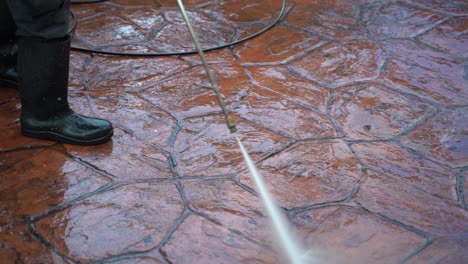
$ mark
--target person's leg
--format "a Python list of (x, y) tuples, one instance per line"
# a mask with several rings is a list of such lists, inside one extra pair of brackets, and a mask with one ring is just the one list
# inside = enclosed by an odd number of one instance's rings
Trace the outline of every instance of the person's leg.
[(0, 44), (4, 43), (9, 42), (14, 39), (15, 35), (16, 27), (12, 17), (8, 8), (6, 0), (0, 0)]
[(82, 116), (72, 111), (69, 106), (67, 98), (70, 45), (70, 37), (68, 31), (68, 23), (70, 8), (70, 0), (7, 0), (12, 15), (17, 27), (18, 47), (18, 68), (20, 92), (22, 105), (21, 121), (22, 131), (24, 135), (32, 137), (50, 139), (65, 143), (81, 145), (92, 145), (104, 142), (112, 137), (113, 131), (111, 123), (106, 120)]
[(14, 41), (15, 35), (16, 27), (10, 13), (9, 9), (7, 5), (6, 0), (0, 0), (0, 86), (6, 85), (11, 86), (17, 86), (18, 79), (16, 69), (17, 47)]
[(69, 34), (68, 30), (71, 0), (6, 0), (17, 28), (16, 35), (20, 37), (27, 37), (40, 38), (46, 40), (64, 38)]

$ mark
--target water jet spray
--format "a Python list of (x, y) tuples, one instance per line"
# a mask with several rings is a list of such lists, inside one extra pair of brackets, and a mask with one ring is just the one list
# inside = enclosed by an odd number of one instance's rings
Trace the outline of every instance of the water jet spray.
[[(259, 192), (266, 209), (268, 215), (271, 221), (287, 257), (291, 264), (304, 264), (306, 255), (300, 248), (290, 229), (287, 219), (278, 206), (274, 202), (269, 192), (268, 191), (261, 175), (257, 170), (252, 160), (249, 156), (238, 136), (235, 136), (240, 148), (245, 161)], [(181, 12), (192, 38), (192, 40), (197, 50), (206, 72), (207, 72), (212, 88), (216, 95), (223, 112), (227, 126), (231, 133), (235, 133), (237, 130), (236, 126), (229, 114), (218, 86), (204, 54), (195, 32), (190, 22), (184, 6), (181, 0), (177, 0)]]

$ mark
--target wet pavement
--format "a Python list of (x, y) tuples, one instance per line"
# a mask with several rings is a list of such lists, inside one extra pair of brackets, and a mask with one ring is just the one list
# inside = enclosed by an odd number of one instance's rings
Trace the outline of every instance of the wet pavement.
[[(467, 263), (468, 256), (468, 3), (464, 0), (416, 0), (394, 1), (350, 0), (287, 0), (285, 17), (275, 27), (254, 39), (206, 54), (239, 130), (238, 134), (257, 164), (275, 198), (297, 229), (301, 241), (321, 263)], [(226, 127), (222, 114), (197, 55), (140, 57), (115, 56), (73, 51), (71, 57), (69, 100), (74, 109), (83, 114), (107, 118), (115, 124), (115, 135), (110, 143), (91, 147), (80, 147), (22, 137), (19, 125), (20, 102), (17, 89), (0, 87), (0, 263), (283, 263), (262, 206), (235, 140)], [(114, 0), (103, 3), (72, 6), (79, 21), (73, 46), (115, 52), (139, 52), (166, 53), (191, 50), (190, 38), (174, 1)], [(281, 6), (280, 0), (185, 1), (203, 47), (211, 47), (244, 37), (265, 27), (275, 19)]]

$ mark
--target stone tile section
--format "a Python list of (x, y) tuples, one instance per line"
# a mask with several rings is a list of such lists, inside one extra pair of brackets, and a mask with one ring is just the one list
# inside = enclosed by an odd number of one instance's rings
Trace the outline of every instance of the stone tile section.
[(298, 228), (298, 232), (303, 240), (306, 247), (309, 251), (309, 257), (312, 263), (398, 263), (402, 261), (406, 255), (417, 249), (426, 239), (421, 236), (385, 221), (371, 213), (347, 206), (331, 206), (300, 213), (294, 218), (294, 222)]
[[(258, 167), (270, 191), (280, 205), (287, 208), (295, 208), (341, 200), (350, 196), (353, 188), (360, 176), (360, 167), (346, 144), (341, 141), (326, 141), (324, 142), (303, 142), (297, 143), (289, 148), (261, 162)], [(249, 186), (253, 189), (256, 189), (255, 183), (251, 179), (250, 173), (246, 172), (241, 175), (241, 182)]]
[(463, 105), (468, 98), (468, 94), (463, 87), (463, 76), (461, 71), (457, 70), (458, 75), (456, 79), (450, 79), (445, 76), (441, 76), (435, 73), (434, 70), (427, 70), (416, 65), (392, 60), (388, 64), (384, 76), (383, 74), (384, 79), (390, 83), (389, 85), (394, 87), (403, 92), (414, 94), (421, 97), (441, 104), (452, 105)]
[[(184, 183), (185, 194), (189, 203), (189, 207), (193, 210), (208, 218), (212, 222), (219, 226), (214, 230), (218, 229), (223, 233), (230, 235), (237, 234), (232, 240), (238, 243), (226, 243), (225, 245), (227, 250), (231, 251), (230, 247), (242, 247), (239, 242), (247, 240), (256, 244), (255, 248), (262, 249), (263, 253), (267, 254), (267, 258), (275, 255), (271, 252), (265, 251), (266, 248), (271, 247), (274, 240), (272, 231), (271, 231), (268, 218), (265, 216), (263, 204), (260, 198), (254, 196), (231, 181), (225, 180), (212, 180), (201, 182), (188, 182)], [(186, 225), (192, 222), (197, 223), (197, 225), (207, 225), (198, 219), (186, 220), (183, 225)], [(188, 228), (183, 226), (182, 231)]]
[(275, 263), (280, 260), (275, 256), (273, 251), (246, 238), (242, 235), (233, 231), (228, 228), (197, 216), (192, 215), (187, 218), (174, 234), (172, 238), (161, 250), (163, 255), (172, 263), (204, 263), (208, 264), (229, 263)]
[(96, 261), (100, 259), (130, 252), (138, 252), (150, 250), (158, 245), (182, 212), (184, 207), (177, 189), (173, 184), (165, 183), (156, 184), (143, 183), (125, 186), (93, 196), (65, 210), (42, 219), (36, 223), (37, 232), (68, 258), (77, 262), (83, 262)]
[[(215, 94), (207, 77), (203, 67), (197, 67), (179, 75), (169, 78), (158, 84), (141, 92), (141, 96), (156, 105), (182, 118), (205, 115), (215, 113), (220, 113), (221, 109), (218, 102)], [(224, 96), (224, 100), (227, 106), (231, 107), (239, 102), (243, 93), (248, 89), (250, 85), (247, 77), (242, 68), (238, 64), (228, 65), (220, 65), (216, 64), (211, 66), (214, 76), (220, 77), (217, 81), (220, 93)]]
[[(243, 159), (236, 139), (231, 135), (221, 114), (189, 119), (184, 123), (184, 128), (180, 131), (174, 144), (174, 150), (177, 156), (177, 169), (181, 176), (212, 176), (233, 175), (245, 168)], [(288, 143), (286, 139), (268, 130), (245, 121), (235, 118), (237, 127), (239, 131), (235, 133), (243, 143), (253, 159), (260, 160), (271, 153), (276, 151)]]
[(291, 69), (306, 78), (330, 87), (336, 87), (363, 81), (375, 80), (379, 75), (380, 68), (383, 63), (383, 58), (380, 50), (374, 41), (364, 40), (361, 41), (351, 41), (340, 43), (333, 42), (322, 47), (320, 49), (310, 53), (303, 57), (290, 63)]
[(45, 211), (51, 207), (74, 199), (92, 192), (111, 181), (107, 178), (102, 176), (55, 150), (43, 151), (32, 157), (24, 160), (2, 173), (0, 188), (1, 195), (0, 202), (3, 206), (8, 214), (16, 218), (22, 217), (24, 215), (35, 215)]
[[(81, 41), (89, 43), (92, 47), (101, 47), (111, 45), (113, 46), (118, 45), (130, 44), (134, 42), (141, 42), (145, 40), (144, 34), (130, 22), (124, 19), (115, 16), (115, 12), (111, 12), (103, 16), (97, 16), (90, 20), (82, 21), (80, 24), (80, 30), (78, 30), (76, 35)], [(116, 11), (121, 13), (121, 10)]]
[[(269, 34), (263, 34), (243, 45), (234, 48), (234, 54), (241, 62), (249, 65), (254, 64), (274, 64), (285, 63), (321, 46), (327, 42), (321, 38), (302, 31), (298, 31), (284, 26), (278, 26), (269, 31)], [(277, 37), (273, 38), (272, 39), (272, 35)]]
[[(97, 11), (94, 5), (78, 5), (73, 8), (80, 21), (75, 32), (75, 44), (81, 47), (102, 49), (108, 51), (127, 52), (156, 52), (161, 53), (193, 50), (193, 45), (186, 26), (176, 3), (168, 1), (135, 1), (131, 3), (127, 1), (115, 1), (111, 3), (101, 3)], [(188, 15), (203, 47), (216, 47), (259, 31), (271, 23), (276, 18), (281, 7), (281, 2), (272, 2), (268, 0), (262, 0), (255, 3), (247, 1), (231, 1), (226, 3), (217, 1), (191, 1), (186, 4)]]
[(104, 3), (101, 8), (106, 4), (108, 8), (104, 11), (102, 10), (97, 14), (93, 14), (92, 6), (88, 5), (76, 6), (73, 8), (78, 15), (80, 22), (75, 32), (76, 38), (89, 46), (103, 48), (129, 44), (140, 43), (150, 40), (154, 35), (153, 31), (161, 30), (165, 24), (165, 20), (160, 11), (152, 6), (139, 6), (126, 8)]
[(236, 111), (242, 118), (289, 138), (299, 139), (322, 138), (329, 138), (339, 136), (332, 124), (325, 115), (313, 112), (271, 91), (256, 87), (248, 93), (247, 97)]
[(410, 93), (425, 99), (447, 105), (464, 105), (468, 99), (468, 91), (465, 87), (466, 85), (465, 74), (462, 60), (445, 53), (430, 48), (423, 44), (413, 42), (406, 40), (398, 40), (392, 41), (384, 42), (384, 50), (394, 59), (390, 59), (382, 74), (384, 81), (391, 87), (405, 93)]
[(390, 38), (411, 38), (425, 32), (446, 19), (445, 16), (414, 7), (404, 3), (391, 3), (379, 2), (368, 5), (363, 15), (364, 22), (371, 35), (381, 39)]
[(31, 157), (44, 150), (44, 149), (40, 148), (38, 149), (31, 149), (33, 150), (28, 149), (24, 150), (8, 151), (4, 153), (0, 153), (0, 172), (4, 171), (18, 163)]
[(468, 240), (466, 236), (461, 235), (457, 236), (437, 238), (426, 248), (423, 251), (407, 261), (408, 264), (424, 264), (447, 263), (464, 263), (468, 258)]
[(360, 190), (357, 195), (356, 201), (373, 213), (377, 213), (388, 218), (431, 234), (439, 236), (453, 235), (460, 234), (468, 230), (468, 222), (466, 220), (468, 216), (468, 211), (454, 202), (429, 193), (399, 180), (373, 172), (369, 172), (361, 185)]
[[(468, 176), (465, 146), (468, 93), (466, 82), (468, 76), (466, 26), (468, 12), (466, 0), (287, 0), (286, 13), (276, 26), (259, 36), (241, 44), (205, 53), (239, 131), (230, 135), (198, 55), (147, 57), (109, 56), (73, 51), (70, 58), (69, 101), (73, 109), (82, 114), (107, 118), (114, 124), (115, 134), (112, 140), (102, 145), (81, 147), (28, 138), (21, 135), (19, 90), (0, 86), (0, 263), (193, 263), (284, 263), (261, 201), (256, 193), (234, 137), (241, 138), (279, 203), (299, 229), (297, 233), (319, 263), (461, 263), (467, 258)], [(72, 6), (79, 20), (73, 39), (74, 45), (124, 52), (161, 52), (193, 49), (175, 0), (114, 0), (93, 4)], [(204, 46), (213, 46), (250, 35), (268, 25), (276, 18), (282, 1), (264, 0), (185, 0), (191, 19)]]
[(326, 110), (326, 106), (328, 95), (327, 90), (300, 77), (288, 70), (287, 68), (279, 66), (269, 66), (267, 67), (249, 67), (247, 70), (248, 74), (255, 85), (259, 86), (263, 89), (274, 92), (286, 99), (298, 104), (308, 109), (314, 109), (325, 114)]
[(188, 64), (181, 60), (173, 58), (169, 59), (168, 58), (140, 57), (119, 57), (95, 56), (86, 66), (86, 70), (83, 77), (84, 84), (87, 90), (100, 90), (104, 91), (115, 90), (138, 91), (148, 87), (152, 87), (162, 80), (177, 73), (181, 72), (189, 68)]
[(449, 109), (445, 109), (432, 118), (421, 125), (409, 134), (401, 139), (401, 143), (406, 146), (432, 159), (443, 163), (452, 167), (468, 167), (468, 120), (467, 115), (468, 111), (468, 107), (463, 108)]
[(430, 8), (437, 10), (447, 12), (456, 15), (464, 15), (468, 14), (468, 4), (466, 1), (462, 0), (454, 0), (450, 1), (440, 0), (434, 0), (430, 1), (422, 0), (410, 0), (413, 2), (425, 7)]
[(363, 164), (390, 176), (413, 188), (423, 190), (434, 195), (441, 196), (453, 201), (457, 201), (456, 188), (456, 179), (451, 170), (428, 160), (421, 158), (410, 153), (395, 143), (373, 142), (375, 143), (362, 143), (352, 145), (352, 149)]
[[(190, 35), (184, 20), (179, 9), (175, 7), (175, 9), (166, 10), (163, 15), (166, 21), (166, 22), (163, 28), (157, 32), (150, 44), (159, 51), (187, 51), (194, 50), (194, 46)], [(193, 28), (196, 33), (200, 43), (203, 48), (216, 47), (230, 42), (236, 32), (236, 28), (225, 21), (216, 19), (199, 12), (192, 10), (188, 10), (188, 15)]]
[(112, 263), (123, 264), (161, 264), (165, 263), (161, 260), (155, 259), (156, 258), (144, 257), (133, 257), (131, 258), (119, 260), (113, 260)]
[(431, 45), (450, 52), (456, 54), (460, 55), (465, 57), (468, 56), (468, 32), (467, 34), (468, 26), (468, 17), (460, 17), (458, 18), (453, 18), (441, 25), (435, 28), (430, 31), (419, 37), (420, 40)]
[(51, 249), (39, 241), (28, 232), (27, 228), (24, 224), (16, 223), (13, 225), (7, 227), (3, 227), (0, 219), (0, 259), (2, 264), (31, 263), (47, 263), (62, 264), (69, 263)]
[(424, 43), (407, 40), (387, 40), (382, 42), (382, 47), (390, 59), (404, 62), (408, 64), (417, 66), (427, 71), (433, 71), (436, 75), (444, 78), (444, 83), (447, 80), (453, 79), (460, 82), (460, 76), (462, 76), (463, 67), (459, 68), (463, 63), (462, 59), (436, 48), (431, 47)]
[(381, 85), (373, 83), (350, 86), (334, 90), (331, 109), (331, 116), (343, 130), (347, 137), (353, 140), (389, 139), (398, 135), (419, 122), (436, 109), (435, 108), (414, 98), (410, 98), (390, 91), (385, 87)]
[(143, 99), (138, 95), (133, 93), (115, 92), (109, 92), (105, 93), (96, 93), (89, 96), (93, 106), (95, 114), (100, 117), (112, 120), (114, 126), (116, 126), (149, 144), (168, 150), (168, 147), (171, 135), (177, 124), (176, 118), (149, 102)]
[(119, 129), (115, 129), (112, 142), (99, 145), (90, 149), (83, 149), (82, 147), (70, 145), (65, 145), (67, 153), (86, 162), (99, 169), (116, 177), (120, 180), (126, 181), (131, 180), (154, 179), (160, 179), (173, 177), (169, 164), (168, 157), (159, 150), (137, 139), (133, 136)]
[(329, 38), (340, 39), (362, 39), (366, 37), (366, 30), (360, 25), (361, 8), (358, 4), (366, 1), (358, 1), (354, 0), (350, 1), (343, 0), (333, 1), (325, 1), (315, 0), (309, 1), (299, 0), (294, 8), (289, 14), (286, 19), (286, 21), (297, 27), (316, 33)]
[[(265, 22), (272, 21), (277, 17), (282, 4), (282, 1), (260, 0), (253, 2), (249, 0), (225, 1), (213, 0), (215, 1), (198, 0), (194, 0), (186, 3), (187, 6), (198, 4), (198, 6), (203, 7), (201, 11), (219, 20), (227, 21), (230, 24), (242, 27), (244, 24), (257, 23), (261, 21)], [(287, 7), (293, 3), (287, 3)], [(171, 2), (171, 0), (162, 0), (165, 1)]]

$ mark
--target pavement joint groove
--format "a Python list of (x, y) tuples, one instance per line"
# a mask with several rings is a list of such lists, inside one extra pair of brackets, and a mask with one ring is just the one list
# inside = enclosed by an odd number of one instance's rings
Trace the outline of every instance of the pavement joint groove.
[(43, 244), (47, 247), (51, 249), (57, 254), (64, 260), (68, 261), (72, 261), (66, 256), (62, 255), (62, 253), (54, 247), (55, 246), (48, 241), (42, 236), (38, 233), (36, 232), (34, 224), (29, 224), (28, 226), (28, 230), (32, 235), (32, 236)]
[[(311, 249), (332, 247), (347, 260), (336, 263), (460, 263), (467, 258), (468, 181), (467, 124), (468, 91), (466, 87), (468, 63), (467, 34), (468, 4), (463, 0), (296, 0), (287, 2), (286, 11), (277, 25), (264, 34), (237, 45), (206, 53), (231, 113), (240, 129), (238, 133), (287, 218), (298, 228), (300, 240)], [(147, 57), (143, 56), (122, 57), (72, 51), (70, 63), (69, 97), (72, 108), (84, 114), (109, 119), (115, 124), (113, 142), (86, 148), (30, 139), (21, 136), (19, 125), (20, 101), (17, 89), (0, 86), (0, 259), (7, 259), (7, 263), (141, 263), (277, 263), (281, 257), (274, 249), (262, 203), (233, 139), (226, 129), (220, 109), (215, 104), (201, 63), (197, 55)], [(175, 4), (167, 0), (113, 0), (98, 4), (73, 6), (79, 22), (74, 35), (74, 45), (121, 52), (157, 52), (193, 48)], [(204, 46), (208, 47), (241, 38), (269, 24), (278, 14), (278, 0), (244, 1), (190, 0), (189, 10)], [(323, 253), (331, 259), (337, 255)]]
[(390, 218), (389, 217), (384, 215), (377, 212), (373, 212), (362, 205), (358, 202), (356, 202), (358, 206), (359, 209), (376, 215), (385, 221), (386, 221), (394, 225), (396, 225), (414, 233), (418, 234), (420, 236), (424, 237), (427, 241), (431, 241), (433, 236), (433, 235), (430, 234), (415, 227), (407, 225), (397, 220)]
[(456, 176), (457, 183), (456, 188), (458, 199), (459, 204), (463, 207), (467, 209), (468, 209), (468, 204), (466, 204), (465, 199), (464, 188), (468, 187), (468, 186), (465, 187), (463, 183), (464, 177), (461, 173)]

